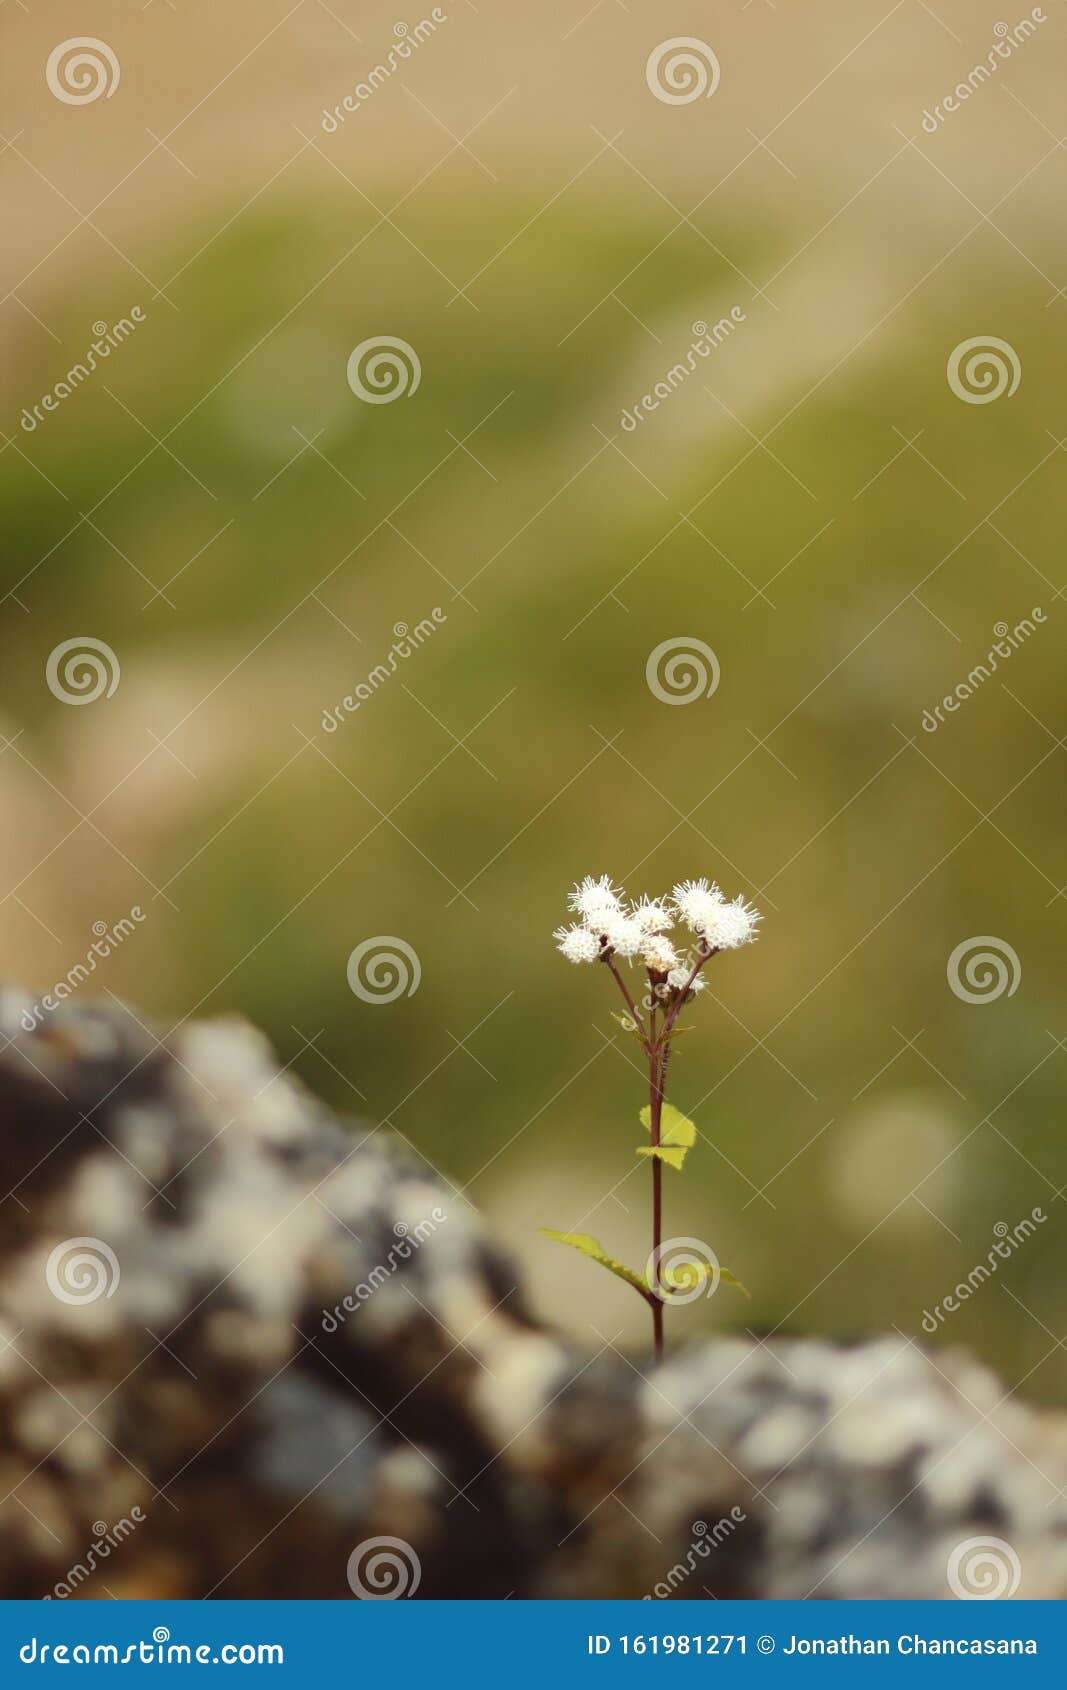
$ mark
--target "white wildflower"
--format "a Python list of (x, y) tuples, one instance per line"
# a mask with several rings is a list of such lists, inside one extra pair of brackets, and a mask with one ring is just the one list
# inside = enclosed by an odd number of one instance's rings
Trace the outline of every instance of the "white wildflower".
[(734, 949), (758, 939), (758, 925), (762, 918), (761, 913), (746, 902), (743, 897), (739, 896), (731, 902), (721, 904), (714, 913), (704, 932), (707, 943), (715, 949), (723, 950)]
[(568, 928), (562, 927), (555, 930), (553, 936), (557, 943), (557, 947), (566, 959), (574, 963), (591, 962), (597, 960), (600, 953), (600, 946), (594, 934), (584, 927), (573, 925)]
[[(728, 902), (717, 884), (706, 877), (682, 881), (667, 895), (626, 899), (608, 875), (584, 877), (567, 896), (572, 919), (552, 935), (564, 957), (573, 963), (603, 961), (602, 974), (610, 976), (621, 993), (628, 1013), (614, 1016), (627, 1034), (634, 1037), (647, 1060), (649, 1105), (641, 1117), (660, 1122), (668, 1063), (685, 1004), (707, 988), (702, 973), (716, 952), (735, 949), (757, 938), (761, 914), (740, 895)], [(686, 1130), (653, 1145), (652, 1251), (643, 1281), (628, 1275), (652, 1306), (655, 1353), (658, 1361), (663, 1355), (663, 1304), (669, 1300), (658, 1267), (662, 1220), (662, 1159), (666, 1155), (675, 1169), (681, 1168), (696, 1135), (692, 1123), (679, 1116)], [(548, 1231), (549, 1236), (566, 1244), (577, 1244), (617, 1271), (624, 1272), (584, 1235)], [(629, 990), (615, 959), (644, 963), (648, 980)]]
[(724, 902), (723, 895), (717, 884), (702, 878), (680, 883), (673, 888), (673, 896), (680, 919), (695, 933), (704, 936), (709, 923), (713, 922)]
[(607, 914), (621, 914), (621, 889), (617, 889), (612, 885), (610, 876), (604, 875), (597, 879), (587, 875), (568, 896), (569, 908), (580, 915), (588, 924), (595, 927)]
[(673, 916), (664, 900), (651, 898), (645, 895), (632, 908), (632, 917), (643, 933), (651, 935), (662, 933), (670, 929), (673, 924)]
[(641, 954), (646, 964), (653, 972), (667, 974), (679, 966), (680, 959), (676, 949), (669, 939), (661, 935), (654, 934), (644, 937), (641, 949)]
[(594, 923), (594, 930), (601, 932), (612, 950), (621, 958), (630, 959), (641, 954), (646, 935), (636, 920), (623, 914), (613, 914), (609, 912), (603, 918), (602, 926)]

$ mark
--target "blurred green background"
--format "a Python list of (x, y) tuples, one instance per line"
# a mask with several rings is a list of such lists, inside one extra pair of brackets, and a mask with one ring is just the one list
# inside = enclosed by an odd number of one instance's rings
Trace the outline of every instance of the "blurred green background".
[[(4, 309), (7, 409), (2, 792), (4, 973), (43, 991), (136, 903), (148, 916), (94, 980), (170, 1028), (192, 1013), (249, 1015), (308, 1084), (340, 1107), (389, 1124), (486, 1214), (523, 1260), (536, 1310), (594, 1343), (644, 1344), (646, 1313), (626, 1289), (536, 1237), (537, 1225), (588, 1231), (635, 1264), (647, 1252), (648, 1169), (632, 1157), (642, 1084), (613, 1020), (608, 979), (564, 964), (550, 941), (575, 878), (608, 871), (636, 894), (706, 873), (765, 909), (762, 943), (718, 961), (672, 1070), (672, 1098), (702, 1129), (683, 1181), (667, 1173), (667, 1233), (707, 1239), (754, 1293), (676, 1312), (671, 1331), (906, 1332), (1035, 1204), (1049, 1220), (934, 1340), (969, 1345), (1030, 1397), (1063, 1397), (1063, 911), (1063, 361), (1067, 348), (1064, 155), (1055, 142), (1065, 38), (1061, 11), (934, 137), (920, 118), (989, 49), (999, 12), (947, 0), (939, 9), (827, 4), (814, 31), (786, 8), (538, 8), (461, 9), (336, 136), (315, 123), (388, 49), (394, 17), (381, 6), (189, 8), (94, 20), (123, 62), (115, 98), (75, 109), (51, 99), (40, 67), (76, 12), (4, 17), (17, 67), (3, 168), (18, 219)], [(672, 108), (645, 87), (646, 54), (668, 32), (714, 39), (723, 77), (714, 99)], [(349, 352), (379, 333), (403, 337), (422, 362), (418, 392), (388, 405), (361, 404), (345, 381)], [(62, 639), (106, 640), (122, 662), (115, 695), (74, 709), (48, 692), (44, 664)], [(715, 696), (672, 708), (645, 684), (649, 651), (680, 635), (710, 644), (722, 668)], [(374, 934), (402, 937), (422, 964), (416, 994), (373, 1006), (348, 989), (348, 954)], [(1017, 394), (963, 404), (945, 379), (954, 346), (989, 333), (1010, 342), (1023, 370)], [(949, 991), (948, 955), (971, 935), (994, 935), (1019, 955), (1015, 994), (971, 1005)], [(18, 415), (136, 303), (147, 321), (31, 435)], [(618, 420), (732, 305), (747, 319), (675, 395), (631, 434)], [(920, 720), (1035, 605), (1048, 621), (935, 735)], [(338, 732), (321, 718), (436, 606), (448, 619)], [(174, 81), (145, 83), (168, 30)]]

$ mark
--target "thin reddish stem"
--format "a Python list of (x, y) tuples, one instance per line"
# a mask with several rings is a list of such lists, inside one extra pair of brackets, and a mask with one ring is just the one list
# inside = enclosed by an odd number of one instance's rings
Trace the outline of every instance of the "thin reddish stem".
[[(655, 1026), (656, 1013), (654, 1008), (651, 1015), (652, 1034), (646, 1046), (649, 1058), (651, 1144), (654, 1150), (660, 1146), (662, 1115), (670, 1050), (670, 1038), (679, 1013), (694, 980), (702, 967), (717, 951), (702, 944), (697, 957), (672, 1007), (664, 1012), (662, 1025), (657, 1036)], [(664, 1302), (660, 1272), (660, 1260), (662, 1248), (662, 1159), (654, 1154), (652, 1158), (653, 1191), (652, 1216), (654, 1280), (652, 1306), (655, 1356), (657, 1363), (662, 1361), (664, 1346), (663, 1318)], [(650, 983), (654, 995), (655, 983), (650, 972)]]
[[(664, 1344), (663, 1321), (663, 1302), (660, 1278), (660, 1256), (662, 1244), (662, 1164), (660, 1156), (652, 1155), (653, 1195), (652, 1220), (653, 1247), (652, 1252), (654, 1298), (652, 1305), (655, 1359), (658, 1363), (662, 1361)], [(659, 1046), (655, 1045), (649, 1053), (651, 1143), (654, 1151), (660, 1143), (663, 1096), (664, 1065), (661, 1061)]]
[(647, 1049), (649, 1036), (632, 996), (616, 966), (611, 955), (607, 955), (604, 959), (609, 971), (617, 983), (637, 1028), (646, 1044)]
[[(618, 986), (634, 1024), (640, 1035), (649, 1062), (650, 1137), (653, 1151), (660, 1147), (662, 1116), (671, 1036), (679, 1013), (699, 971), (717, 951), (702, 944), (696, 959), (671, 1008), (664, 1009), (662, 1024), (657, 1028), (656, 980), (649, 969), (650, 998), (649, 1021), (646, 1026), (610, 952), (603, 959)], [(660, 1274), (660, 1259), (662, 1248), (662, 1159), (652, 1155), (652, 1247), (653, 1280), (648, 1292), (644, 1294), (652, 1309), (655, 1359), (660, 1364), (664, 1351), (664, 1299)]]

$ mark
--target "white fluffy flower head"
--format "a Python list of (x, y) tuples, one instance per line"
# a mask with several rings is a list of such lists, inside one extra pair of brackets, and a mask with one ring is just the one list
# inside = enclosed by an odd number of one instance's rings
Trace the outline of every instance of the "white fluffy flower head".
[(591, 962), (596, 961), (600, 953), (600, 945), (594, 934), (584, 927), (574, 925), (556, 929), (553, 936), (557, 943), (557, 947), (566, 959), (574, 963)]
[(621, 958), (631, 959), (641, 954), (646, 935), (635, 918), (621, 914), (609, 913), (603, 917), (602, 931), (610, 948)]
[(694, 933), (704, 936), (724, 902), (723, 894), (716, 883), (702, 878), (680, 883), (673, 888), (673, 898), (680, 919)]
[(621, 891), (613, 886), (609, 875), (603, 875), (597, 879), (587, 875), (568, 896), (568, 904), (570, 909), (580, 915), (587, 924), (594, 925), (608, 915), (621, 913)]
[(641, 950), (641, 955), (648, 968), (654, 972), (669, 975), (672, 970), (679, 966), (679, 955), (673, 943), (665, 936), (658, 933), (645, 937)]
[(674, 925), (674, 917), (666, 900), (644, 896), (632, 906), (632, 917), (643, 933), (651, 935), (664, 933)]
[(709, 922), (704, 934), (707, 943), (715, 949), (730, 950), (755, 941), (758, 937), (758, 925), (762, 918), (761, 913), (739, 896), (731, 902), (720, 905)]

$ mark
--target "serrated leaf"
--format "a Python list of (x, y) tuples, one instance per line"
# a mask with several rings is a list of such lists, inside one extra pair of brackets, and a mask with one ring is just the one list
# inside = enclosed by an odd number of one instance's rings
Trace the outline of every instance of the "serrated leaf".
[(714, 1267), (708, 1262), (681, 1263), (677, 1269), (666, 1267), (661, 1270), (660, 1287), (667, 1296), (677, 1293), (690, 1292), (718, 1274), (719, 1281), (733, 1287), (749, 1298), (750, 1294), (740, 1280), (727, 1269)]
[[(658, 1146), (642, 1146), (637, 1148), (637, 1154), (658, 1159), (677, 1170), (682, 1170), (687, 1152), (695, 1144), (696, 1132), (695, 1124), (669, 1103), (664, 1103), (661, 1110), (660, 1141)], [(640, 1111), (640, 1121), (651, 1132), (651, 1108), (647, 1105)]]
[(617, 1277), (634, 1287), (646, 1300), (650, 1295), (649, 1289), (643, 1276), (608, 1255), (598, 1241), (590, 1235), (578, 1233), (565, 1233), (553, 1229), (539, 1228), (541, 1233), (553, 1240), (569, 1246), (602, 1265)]

